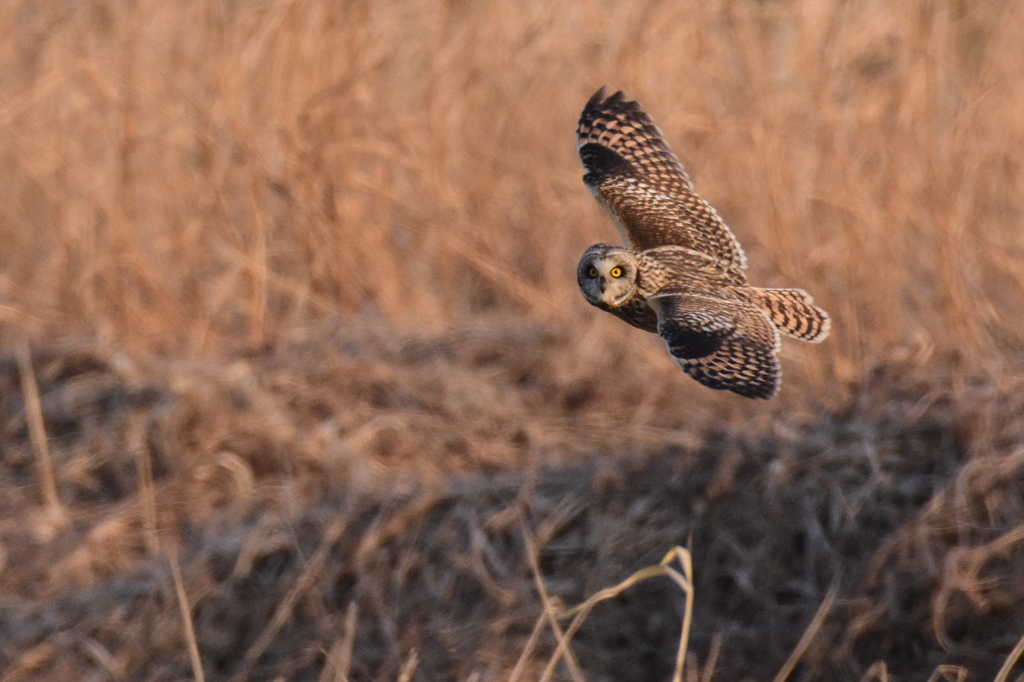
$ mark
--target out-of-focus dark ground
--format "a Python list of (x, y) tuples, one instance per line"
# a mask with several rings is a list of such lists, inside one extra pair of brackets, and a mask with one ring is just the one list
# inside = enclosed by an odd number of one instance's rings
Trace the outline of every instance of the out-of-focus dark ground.
[[(1024, 129), (1019, 3), (910, 2), (508, 3), (145, 2), (11, 3), (0, 12), (0, 498), (0, 680), (184, 679), (193, 675), (170, 563), (177, 556), (206, 680), (396, 680), (415, 666), (412, 679), (508, 680), (542, 609), (524, 543), (535, 542), (547, 592), (572, 605), (685, 544), (693, 550), (696, 600), (689, 669), (720, 680), (772, 678), (835, 583), (838, 597), (790, 679), (858, 679), (879, 660), (894, 680), (926, 680), (934, 674), (992, 680), (1024, 631), (1024, 406), (1022, 402)], [(640, 100), (748, 250), (754, 284), (805, 287), (834, 315), (834, 335), (822, 345), (784, 344), (784, 392), (768, 404), (704, 390), (677, 370), (659, 341), (585, 305), (574, 284), (574, 263), (589, 244), (618, 238), (582, 185), (571, 134), (582, 102), (603, 83)], [(671, 583), (650, 582), (598, 607), (573, 642), (587, 680), (667, 680), (675, 658), (683, 598)], [(29, 346), (60, 508), (44, 503), (19, 350)], [(544, 633), (521, 678), (537, 679), (555, 643)]]

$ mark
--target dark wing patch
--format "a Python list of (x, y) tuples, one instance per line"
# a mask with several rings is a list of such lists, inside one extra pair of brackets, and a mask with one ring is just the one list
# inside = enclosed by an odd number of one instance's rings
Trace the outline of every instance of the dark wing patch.
[(691, 295), (673, 295), (654, 298), (654, 307), (658, 312), (658, 332), (666, 344), (671, 355), (678, 360), (689, 360), (707, 356), (719, 349), (726, 338), (735, 333), (736, 325), (735, 312), (726, 307), (717, 306), (714, 299)]
[(744, 397), (766, 399), (776, 395), (781, 385), (781, 369), (777, 354), (780, 338), (774, 326), (761, 310), (746, 302), (724, 300), (694, 295), (665, 295), (650, 300), (659, 317), (658, 329), (673, 357), (685, 372), (703, 385), (716, 390), (729, 390)]
[(607, 98), (603, 87), (587, 102), (577, 128), (577, 149), (586, 172), (584, 182), (599, 201), (610, 213), (628, 245), (638, 251), (665, 245), (679, 245), (701, 252), (741, 269), (746, 268), (746, 258), (739, 243), (714, 209), (696, 194), (684, 169), (665, 141), (660, 130), (636, 102), (626, 100), (621, 91)]
[(637, 169), (656, 188), (671, 196), (684, 191), (693, 191), (692, 184), (685, 170), (666, 142), (661, 131), (635, 101), (627, 101), (622, 90), (605, 98), (605, 88), (601, 88), (585, 105), (577, 129), (577, 149), (581, 150), (588, 142), (611, 150)]

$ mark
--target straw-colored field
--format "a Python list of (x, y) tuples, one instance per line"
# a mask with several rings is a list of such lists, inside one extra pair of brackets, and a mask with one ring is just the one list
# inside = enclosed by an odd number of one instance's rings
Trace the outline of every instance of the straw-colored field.
[[(231, 0), (0, 2), (0, 680), (235, 680), (538, 680), (557, 645), (549, 627), (531, 638), (547, 598), (571, 605), (690, 543), (696, 596), (685, 680), (771, 679), (793, 657), (792, 679), (987, 679), (1012, 680), (1012, 650), (1024, 631), (1024, 148), (1024, 4), (1013, 0), (570, 2)], [(582, 183), (572, 133), (583, 102), (604, 83), (640, 101), (663, 130), (701, 192), (744, 243), (754, 285), (805, 287), (833, 316), (833, 336), (820, 346), (785, 342), (783, 392), (767, 404), (707, 390), (680, 373), (659, 340), (585, 304), (575, 284), (575, 263), (587, 245), (619, 238)], [(599, 606), (572, 642), (573, 657), (556, 679), (668, 680), (675, 662), (684, 597), (663, 578)]]

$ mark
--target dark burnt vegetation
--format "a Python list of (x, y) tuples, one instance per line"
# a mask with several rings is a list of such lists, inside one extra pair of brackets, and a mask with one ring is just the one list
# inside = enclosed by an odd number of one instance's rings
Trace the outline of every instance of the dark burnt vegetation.
[[(547, 364), (566, 351), (568, 336), (550, 328), (518, 328), (517, 344), (481, 362), (471, 360), (513, 331), (498, 322), (436, 336), (328, 330), (319, 337), (273, 347), (223, 365), (163, 361), (139, 368), (85, 348), (44, 349), (35, 356), (45, 418), (67, 426), (52, 442), (61, 496), (73, 519), (64, 528), (48, 528), (24, 469), (28, 442), (14, 363), (2, 363), (3, 498), (4, 596), (0, 606), (3, 666), (25, 679), (52, 679), (66, 670), (106, 665), (141, 679), (170, 679), (190, 674), (165, 553), (147, 545), (139, 467), (140, 453), (152, 461), (159, 546), (178, 548), (206, 672), (210, 679), (318, 679), (352, 604), (357, 610), (351, 679), (394, 679), (415, 648), (423, 679), (501, 678), (509, 674), (541, 610), (522, 539), (527, 532), (540, 549), (539, 564), (549, 594), (570, 605), (660, 559), (666, 547), (689, 544), (694, 556), (696, 599), (691, 654), (703, 663), (716, 637), (722, 646), (716, 674), (722, 679), (767, 678), (783, 663), (835, 580), (840, 598), (796, 673), (804, 679), (854, 678), (879, 659), (902, 679), (913, 679), (941, 663), (962, 665), (983, 678), (994, 674), (1024, 625), (1021, 588), (1024, 459), (1009, 411), (1023, 408), (1014, 391), (984, 384), (924, 400), (914, 379), (865, 386), (849, 405), (802, 424), (777, 416), (772, 432), (708, 429), (694, 447), (656, 438), (673, 432), (670, 422), (624, 445), (617, 424), (586, 418), (564, 399), (581, 382), (598, 385), (600, 376), (559, 378)], [(671, 674), (683, 599), (668, 581), (654, 581), (599, 606), (575, 640), (575, 651), (589, 676), (642, 681)], [(479, 392), (502, 398), (481, 420)], [(534, 653), (538, 672), (555, 643), (547, 639)], [(597, 394), (593, 410), (617, 397)], [(563, 455), (550, 463), (546, 447), (557, 447)], [(283, 622), (273, 617), (288, 602)]]

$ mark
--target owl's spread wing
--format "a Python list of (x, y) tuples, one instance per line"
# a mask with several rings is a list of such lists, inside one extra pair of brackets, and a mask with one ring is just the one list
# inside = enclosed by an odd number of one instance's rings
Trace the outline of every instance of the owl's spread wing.
[(718, 390), (728, 390), (749, 398), (770, 398), (777, 393), (781, 385), (781, 368), (777, 357), (780, 341), (778, 331), (761, 310), (747, 302), (731, 301), (690, 294), (661, 295), (648, 300), (658, 317), (658, 332), (665, 342), (671, 355), (686, 373), (707, 387)]
[(586, 172), (584, 182), (613, 218), (629, 247), (638, 251), (665, 245), (679, 245), (698, 251), (740, 269), (746, 268), (746, 258), (740, 244), (712, 207), (696, 194), (684, 169), (649, 116), (633, 101), (627, 101), (621, 91), (607, 98), (603, 87), (586, 103), (577, 128), (577, 150)]

